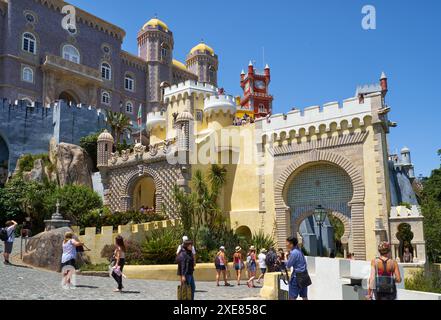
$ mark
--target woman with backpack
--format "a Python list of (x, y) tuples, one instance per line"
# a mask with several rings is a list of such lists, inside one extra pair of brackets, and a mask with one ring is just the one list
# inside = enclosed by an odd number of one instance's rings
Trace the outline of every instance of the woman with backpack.
[(236, 272), (237, 280), (237, 285), (240, 286), (241, 274), (244, 267), (244, 264), (242, 258), (242, 252), (241, 254), (242, 248), (239, 246), (235, 248), (235, 252), (233, 256), (233, 260), (234, 268)]
[(219, 285), (220, 276), (222, 273), (225, 285), (226, 286), (230, 286), (230, 285), (227, 280), (227, 265), (228, 263), (227, 258), (225, 252), (225, 247), (221, 246), (218, 253), (217, 254), (215, 259), (216, 275), (216, 282), (218, 287)]
[(125, 254), (126, 250), (123, 237), (119, 235), (115, 238), (115, 244), (116, 248), (114, 252), (114, 258), (115, 264), (113, 267), (112, 276), (115, 280), (116, 281), (118, 286), (114, 291), (115, 292), (121, 292), (123, 288), (122, 282), (123, 274), (122, 274), (125, 263)]
[(9, 258), (10, 254), (12, 253), (13, 245), (15, 238), (15, 231), (17, 224), (18, 223), (13, 220), (9, 221), (6, 221), (5, 228), (1, 229), (1, 240), (4, 241), (4, 254), (3, 252), (4, 260), (4, 264), (6, 265), (10, 265)]
[(401, 276), (398, 263), (390, 258), (391, 247), (388, 242), (381, 242), (378, 248), (381, 257), (372, 260), (371, 265), (371, 272), (367, 299), (372, 300), (374, 295), (375, 300), (396, 300), (397, 294), (396, 283), (401, 283)]
[(249, 275), (249, 279), (247, 282), (247, 284), (249, 288), (253, 288), (255, 287), (254, 282), (256, 275), (257, 264), (256, 261), (256, 250), (254, 246), (251, 246), (247, 257), (247, 267)]

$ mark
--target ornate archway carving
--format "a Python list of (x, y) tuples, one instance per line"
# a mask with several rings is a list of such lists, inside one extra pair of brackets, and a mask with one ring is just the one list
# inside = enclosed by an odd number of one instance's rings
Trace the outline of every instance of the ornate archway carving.
[(155, 208), (157, 213), (159, 213), (162, 207), (163, 200), (162, 197), (162, 193), (163, 187), (159, 175), (156, 171), (149, 167), (144, 165), (138, 166), (138, 170), (134, 170), (128, 174), (125, 180), (122, 185), (121, 202), (121, 206), (124, 212), (131, 209), (132, 205), (134, 188), (139, 180), (143, 178), (148, 177), (152, 178), (154, 182), (156, 190), (155, 191), (156, 197)]
[(349, 204), (351, 208), (351, 233), (353, 241), (353, 246), (356, 259), (362, 260), (366, 259), (365, 227), (364, 222), (364, 205), (365, 191), (363, 179), (358, 169), (346, 158), (339, 154), (323, 150), (314, 150), (309, 152), (297, 155), (294, 160), (282, 173), (276, 181), (275, 188), (276, 229), (277, 239), (279, 245), (284, 242), (291, 232), (290, 209), (286, 204), (285, 195), (287, 189), (296, 172), (304, 166), (308, 164), (317, 163), (321, 162), (334, 164), (344, 170), (350, 178), (353, 189), (353, 196)]

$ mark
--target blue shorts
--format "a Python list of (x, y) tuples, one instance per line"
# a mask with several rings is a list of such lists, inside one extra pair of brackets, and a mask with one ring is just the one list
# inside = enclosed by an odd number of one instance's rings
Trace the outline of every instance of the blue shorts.
[(266, 268), (260, 268), (261, 274), (265, 274), (267, 270)]
[(296, 278), (291, 278), (289, 284), (289, 298), (292, 299), (297, 299), (299, 295), (302, 298), (307, 298), (308, 287), (302, 288), (300, 289), (297, 284)]
[(217, 271), (222, 271), (226, 270), (226, 266), (224, 265), (217, 265), (216, 268)]

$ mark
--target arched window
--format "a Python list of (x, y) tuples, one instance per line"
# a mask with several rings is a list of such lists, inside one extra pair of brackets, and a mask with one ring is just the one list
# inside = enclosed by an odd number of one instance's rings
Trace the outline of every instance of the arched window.
[(29, 53), (36, 54), (37, 47), (36, 38), (33, 34), (27, 32), (23, 34), (22, 43), (22, 50)]
[(167, 61), (168, 57), (169, 52), (168, 54), (169, 49), (167, 45), (166, 44), (162, 44), (161, 47), (161, 60), (163, 61)]
[(126, 113), (128, 113), (132, 114), (133, 112), (133, 106), (132, 101), (131, 103), (130, 101), (126, 103)]
[(213, 66), (210, 66), (208, 70), (209, 70), (209, 75), (208, 73), (209, 79), (208, 78), (209, 82), (214, 82), (215, 80), (215, 70)]
[(133, 92), (135, 87), (134, 82), (135, 82), (132, 76), (130, 75), (126, 75), (125, 78), (125, 82), (124, 80), (125, 86), (125, 90)]
[(101, 70), (102, 78), (106, 80), (111, 80), (111, 67), (108, 63), (104, 62), (101, 65)]
[(259, 113), (266, 113), (266, 110), (264, 105), (262, 104), (260, 104), (259, 107)]
[(65, 45), (62, 50), (63, 58), (72, 62), (79, 64), (80, 62), (80, 55), (78, 49), (71, 45)]
[(110, 94), (107, 92), (105, 90), (102, 94), (101, 102), (106, 105), (109, 105), (110, 103)]
[(22, 71), (22, 80), (26, 82), (33, 83), (34, 81), (34, 71), (29, 67), (24, 67)]

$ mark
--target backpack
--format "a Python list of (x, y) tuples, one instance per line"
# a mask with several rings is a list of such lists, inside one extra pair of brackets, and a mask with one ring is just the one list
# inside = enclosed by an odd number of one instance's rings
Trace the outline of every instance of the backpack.
[(270, 270), (273, 270), (277, 260), (277, 256), (275, 252), (271, 251), (266, 255), (266, 257), (265, 262), (268, 268), (270, 268)]
[(216, 255), (214, 262), (214, 263), (216, 267), (220, 266), (221, 262), (220, 264), (220, 259), (219, 255)]
[(7, 228), (4, 228), (0, 229), (0, 240), (6, 242), (8, 239), (12, 234), (13, 233), (9, 234), (8, 233)]
[[(376, 276), (375, 274), (376, 293), (382, 295), (396, 295), (397, 290), (394, 276), (395, 266), (393, 267), (391, 271), (391, 275), (381, 275), (381, 277), (378, 273), (377, 261), (375, 262)], [(390, 260), (388, 259), (385, 261), (381, 259), (379, 259), (383, 264), (383, 268), (384, 272), (387, 272), (387, 262)]]

